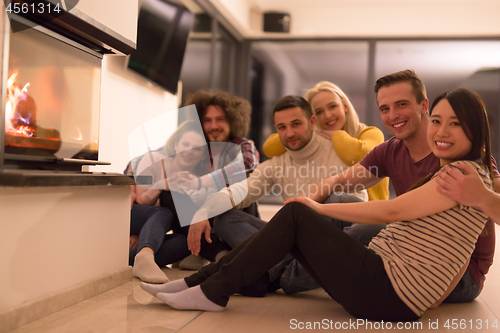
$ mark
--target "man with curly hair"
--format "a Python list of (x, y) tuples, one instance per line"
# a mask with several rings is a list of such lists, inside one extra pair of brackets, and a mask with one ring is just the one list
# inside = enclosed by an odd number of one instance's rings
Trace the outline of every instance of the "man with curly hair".
[[(251, 111), (251, 104), (245, 99), (235, 96), (223, 91), (200, 90), (194, 94), (188, 94), (185, 105), (195, 105), (204, 131), (207, 137), (210, 142), (228, 142), (233, 143), (239, 146), (243, 157), (244, 165), (247, 175), (253, 171), (259, 163), (259, 154), (253, 141), (245, 138), (249, 130)], [(217, 162), (213, 164), (217, 168)]]
[[(185, 105), (195, 105), (207, 141), (217, 144), (211, 144), (212, 169), (225, 172), (210, 172), (213, 170), (207, 170), (213, 179), (216, 188), (221, 189), (234, 182), (234, 179), (241, 180), (242, 167), (237, 163), (231, 163), (241, 151), (245, 173), (246, 177), (259, 165), (259, 153), (253, 141), (245, 138), (250, 126), (251, 106), (247, 100), (220, 90), (200, 90), (193, 94), (188, 94)], [(211, 246), (203, 241), (203, 250), (200, 254), (208, 260), (216, 260), (226, 252), (217, 252), (222, 248), (218, 246)], [(181, 264), (181, 268), (194, 268), (198, 263), (192, 258), (188, 258)], [(257, 203), (243, 209), (244, 212), (254, 216), (258, 216)], [(189, 234), (192, 235), (200, 227), (194, 224), (189, 228)], [(227, 145), (218, 143), (232, 143)], [(211, 238), (215, 236), (214, 231)]]

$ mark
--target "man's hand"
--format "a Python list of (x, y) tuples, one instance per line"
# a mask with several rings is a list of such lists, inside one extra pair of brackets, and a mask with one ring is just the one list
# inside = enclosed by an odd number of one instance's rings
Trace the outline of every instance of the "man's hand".
[(480, 207), (484, 201), (484, 198), (488, 196), (489, 192), (482, 181), (476, 170), (469, 165), (463, 164), (459, 164), (455, 166), (465, 172), (465, 174), (451, 167), (446, 167), (440, 172), (436, 178), (436, 180), (439, 185), (437, 188), (438, 192), (466, 206)]
[(211, 243), (210, 232), (211, 228), (208, 220), (204, 220), (190, 225), (187, 240), (189, 249), (193, 255), (198, 255), (200, 251), (201, 247), (201, 243), (200, 241), (203, 233), (205, 234), (205, 238), (208, 243)]
[(286, 204), (293, 202), (297, 202), (301, 203), (314, 210), (315, 212), (320, 213), (319, 211), (321, 210), (322, 204), (321, 204), (306, 196), (298, 196), (300, 197), (293, 198), (288, 200), (283, 203)]
[(130, 236), (129, 245), (129, 250), (131, 250), (137, 248), (138, 244), (139, 235), (132, 235)]

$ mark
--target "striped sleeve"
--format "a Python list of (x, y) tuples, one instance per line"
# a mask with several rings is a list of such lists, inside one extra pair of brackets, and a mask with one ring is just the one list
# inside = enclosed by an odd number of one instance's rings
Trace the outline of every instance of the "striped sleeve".
[[(369, 247), (382, 257), (386, 271), (396, 292), (405, 303), (419, 316), (440, 298), (447, 289), (452, 280), (470, 257), (478, 237), (485, 225), (488, 218), (484, 213), (472, 207), (462, 205), (458, 205), (451, 209), (411, 221), (406, 221), (390, 224), (370, 243)], [(460, 161), (448, 165), (454, 168), (456, 164), (466, 163), (476, 169), (487, 187), (491, 188), (492, 182), (488, 171), (477, 163), (469, 161)]]

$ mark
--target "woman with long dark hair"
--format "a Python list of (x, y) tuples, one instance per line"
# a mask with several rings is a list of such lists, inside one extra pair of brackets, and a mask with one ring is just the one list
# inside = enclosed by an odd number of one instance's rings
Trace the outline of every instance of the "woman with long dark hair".
[[(133, 186), (132, 195), (131, 224), (131, 239), (135, 239), (136, 244), (131, 244), (129, 252), (129, 263), (133, 268), (133, 274), (143, 281), (155, 283), (163, 283), (169, 280), (159, 267), (181, 260), (189, 255), (187, 244), (187, 228), (180, 225), (178, 216), (179, 210), (186, 211), (195, 211), (205, 199), (207, 192), (206, 188), (190, 189), (185, 188), (179, 189), (171, 188), (176, 174), (180, 173), (195, 176), (202, 175), (209, 161), (205, 138), (202, 133), (200, 124), (193, 121), (186, 121), (180, 125), (167, 141), (162, 149), (146, 153), (137, 161), (134, 172), (135, 176), (150, 176), (152, 180), (152, 185)], [(171, 191), (181, 191), (174, 195), (181, 196), (183, 207), (174, 207)], [(170, 199), (170, 204), (159, 206), (166, 197)], [(174, 230), (173, 234), (165, 235), (170, 230)]]

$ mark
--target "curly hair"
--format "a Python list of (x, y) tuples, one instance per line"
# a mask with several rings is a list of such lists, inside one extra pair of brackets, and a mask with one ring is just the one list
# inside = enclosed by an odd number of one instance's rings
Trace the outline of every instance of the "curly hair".
[(202, 123), (208, 106), (219, 106), (224, 111), (226, 119), (230, 128), (230, 139), (235, 137), (242, 138), (246, 136), (249, 130), (251, 113), (251, 105), (247, 100), (230, 94), (224, 91), (216, 90), (199, 90), (195, 94), (187, 94), (185, 106), (195, 104), (199, 118)]

